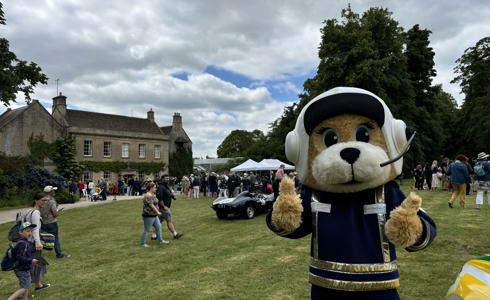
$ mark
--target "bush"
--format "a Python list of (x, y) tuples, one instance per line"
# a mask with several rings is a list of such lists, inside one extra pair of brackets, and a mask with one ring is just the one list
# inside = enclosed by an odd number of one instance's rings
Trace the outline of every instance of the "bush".
[(50, 185), (58, 187), (56, 199), (63, 203), (71, 202), (71, 198), (67, 189), (65, 179), (61, 176), (50, 172), (46, 169), (42, 168), (36, 168), (29, 164), (28, 164), (22, 169), (16, 168), (17, 173), (10, 173), (5, 172), (0, 169), (0, 207), (7, 207), (30, 206), (35, 194), (42, 191), (45, 185)]

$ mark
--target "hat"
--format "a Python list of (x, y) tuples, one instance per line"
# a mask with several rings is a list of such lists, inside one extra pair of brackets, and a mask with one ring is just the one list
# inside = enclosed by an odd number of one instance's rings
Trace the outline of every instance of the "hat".
[(57, 190), (57, 187), (54, 187), (50, 185), (44, 187), (44, 192), (47, 193), (48, 193), (54, 190)]
[(22, 231), (27, 228), (34, 228), (38, 226), (36, 224), (32, 224), (29, 222), (24, 222), (23, 224), (22, 222), (19, 228), (19, 231)]
[(477, 156), (477, 160), (482, 160), (488, 158), (490, 155), (485, 153), (486, 152), (480, 152)]

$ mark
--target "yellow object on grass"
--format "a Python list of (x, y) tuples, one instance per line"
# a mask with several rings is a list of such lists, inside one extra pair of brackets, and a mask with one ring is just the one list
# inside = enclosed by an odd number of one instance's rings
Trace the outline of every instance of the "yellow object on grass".
[(479, 300), (490, 299), (490, 254), (486, 254), (485, 256), (466, 262), (454, 283), (449, 289), (445, 299), (449, 300)]

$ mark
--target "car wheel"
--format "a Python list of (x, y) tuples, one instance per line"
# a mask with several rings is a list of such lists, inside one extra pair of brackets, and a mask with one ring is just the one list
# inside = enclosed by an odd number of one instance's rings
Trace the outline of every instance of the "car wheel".
[(245, 212), (245, 216), (249, 219), (250, 219), (254, 218), (255, 214), (255, 210), (253, 206), (249, 205), (248, 207), (247, 205)]
[(227, 218), (227, 213), (226, 213), (222, 211), (216, 211), (217, 218), (219, 219), (223, 219)]

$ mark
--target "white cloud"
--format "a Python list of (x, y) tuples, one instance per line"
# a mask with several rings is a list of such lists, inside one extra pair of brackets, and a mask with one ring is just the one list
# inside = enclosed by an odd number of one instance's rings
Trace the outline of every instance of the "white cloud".
[[(274, 98), (275, 93), (288, 93), (297, 94), (303, 89), (296, 79), (306, 76), (316, 69), (318, 62), (317, 53), (324, 19), (340, 18), (342, 9), (350, 3), (354, 11), (361, 13), (373, 6), (386, 7), (406, 30), (416, 24), (432, 30), (431, 45), (436, 53), (435, 61), (438, 75), (434, 82), (443, 84), (446, 91), (461, 99), (458, 86), (449, 84), (453, 76), (454, 62), (464, 51), (490, 32), (489, 7), (485, 0), (460, 2), (453, 0), (443, 2), (417, 1), (359, 0), (330, 2), (309, 0), (275, 1), (229, 1), (207, 0), (172, 1), (168, 0), (135, 2), (126, 0), (111, 1), (79, 0), (66, 1), (56, 0), (36, 1), (16, 0), (3, 3), (7, 25), (2, 28), (11, 48), (20, 59), (36, 62), (50, 79), (48, 86), (38, 86), (33, 97), (41, 100), (50, 111), (51, 99), (57, 92), (56, 79), (60, 79), (58, 89), (68, 97), (68, 105), (73, 108), (101, 112), (146, 117), (146, 113), (151, 107), (160, 126), (171, 125), (173, 112), (180, 112), (183, 118), (184, 127), (193, 141), (195, 156), (216, 155), (216, 148), (231, 131), (236, 129), (268, 131), (270, 123), (280, 116), (284, 107), (297, 99), (284, 102)], [(251, 84), (244, 87), (202, 72), (211, 65), (251, 79)], [(189, 73), (187, 81), (173, 77), (178, 73)], [(24, 104), (22, 97), (13, 107)]]

